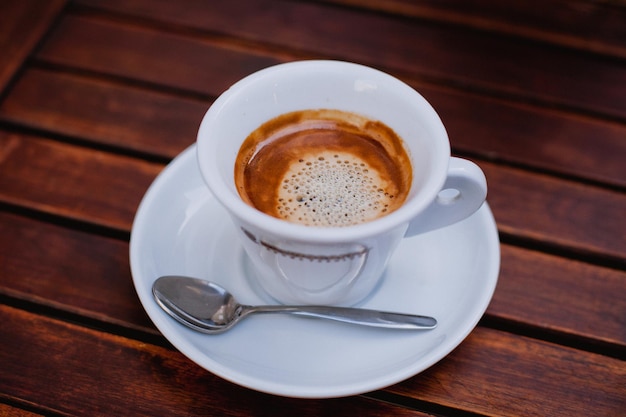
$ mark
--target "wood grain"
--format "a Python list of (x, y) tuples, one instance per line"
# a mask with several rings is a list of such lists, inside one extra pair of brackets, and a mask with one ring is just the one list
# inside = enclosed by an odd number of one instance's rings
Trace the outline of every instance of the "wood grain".
[(626, 9), (623, 2), (596, 2), (585, 0), (511, 1), (485, 0), (468, 2), (461, 0), (429, 0), (417, 2), (410, 0), (320, 0), (327, 2), (349, 5), (381, 12), (451, 23), (485, 31), (522, 37), (539, 41), (596, 53), (605, 54), (622, 58), (626, 58), (626, 25)]
[[(202, 101), (105, 81), (99, 79), (33, 69), (26, 72), (20, 79), (5, 102), (0, 105), (0, 119), (33, 129), (52, 132), (80, 140), (156, 156), (167, 159), (171, 159), (195, 141), (199, 124), (210, 103)], [(40, 94), (45, 88), (47, 95)]]
[(626, 380), (626, 369), (623, 361), (608, 358), (522, 337), (478, 327), (451, 355), (419, 376), (389, 389), (395, 393), (470, 410), (481, 415), (557, 416), (588, 415), (620, 416), (626, 406), (624, 387)]
[(3, 341), (3, 347), (0, 351), (0, 360), (3, 364), (0, 381), (4, 394), (19, 401), (36, 404), (58, 413), (95, 416), (130, 415), (134, 416), (175, 415), (215, 415), (248, 416), (262, 413), (310, 416), (326, 415), (403, 416), (427, 416), (425, 414), (383, 402), (357, 397), (332, 400), (297, 400), (258, 393), (227, 382), (202, 369), (177, 352), (160, 347), (58, 321), (0, 305), (0, 319), (7, 325), (0, 326), (0, 337)]
[[(149, 0), (0, 1), (0, 324), (0, 415), (347, 415), (622, 416), (626, 407), (626, 222), (626, 167), (623, 161), (626, 154), (626, 9), (624, 1), (558, 0), (531, 1), (463, 0), (232, 0), (224, 2)], [(474, 159), (486, 172), (491, 206), (503, 240), (501, 270), (495, 294), (480, 325), (451, 354), (419, 375), (377, 392), (342, 399), (303, 400), (275, 397), (237, 386), (205, 371), (173, 349), (151, 323), (135, 293), (128, 264), (128, 237), (138, 203), (165, 163), (194, 142), (200, 119), (215, 97), (246, 74), (277, 63), (310, 58), (352, 60), (387, 71), (412, 85), (432, 103), (448, 129), (454, 154)]]
[(29, 56), (44, 34), (48, 31), (51, 24), (66, 4), (66, 0), (22, 0), (18, 1), (10, 0), (0, 1), (0, 60), (0, 92), (4, 90), (14, 75)]
[(626, 210), (626, 200), (621, 192), (607, 190), (588, 185), (485, 162), (479, 163), (486, 176), (489, 189), (487, 199), (493, 211), (500, 230), (509, 234), (562, 247), (567, 247), (576, 252), (594, 254), (601, 257), (602, 253), (617, 260), (626, 260), (626, 230), (624, 226), (624, 214)]
[(145, 191), (163, 166), (95, 150), (88, 150), (70, 145), (32, 137), (0, 132), (0, 199), (8, 203), (76, 220), (85, 221), (119, 230), (129, 230), (137, 207)]
[[(8, 213), (0, 213), (0, 255), (0, 292), (15, 298), (77, 314), (103, 322), (151, 333), (157, 332), (146, 316), (134, 290), (128, 266), (128, 243), (78, 230), (74, 230)], [(502, 263), (498, 286), (487, 313), (490, 317), (522, 324), (528, 327), (592, 340), (626, 349), (626, 301), (622, 295), (626, 290), (626, 273), (507, 245), (502, 245)]]
[(496, 291), (487, 311), (487, 315), (547, 330), (621, 346), (626, 354), (626, 298), (626, 272), (592, 265), (576, 260), (570, 260), (532, 250), (524, 249), (508, 245), (501, 245), (501, 269)]
[(437, 111), (445, 125), (454, 150), (488, 160), (525, 167), (585, 181), (600, 183), (624, 189), (626, 185), (626, 167), (621, 156), (626, 154), (626, 125), (572, 114), (566, 112), (525, 105), (422, 84), (413, 84), (414, 88), (425, 96)]
[(47, 62), (111, 75), (158, 86), (185, 91), (192, 94), (217, 95), (241, 78), (248, 74), (279, 62), (276, 58), (270, 55), (253, 51), (242, 51), (225, 46), (209, 42), (201, 37), (195, 37), (166, 33), (151, 28), (125, 24), (89, 17), (80, 17), (69, 15), (62, 20), (56, 31), (49, 36), (37, 55), (38, 58)]
[[(198, 367), (178, 353), (156, 346), (54, 320), (0, 305), (0, 317), (5, 325), (0, 328), (0, 336), (6, 343), (0, 353), (5, 372), (0, 373), (0, 384), (10, 396), (69, 413), (86, 413), (92, 415), (115, 415), (194, 414), (206, 410), (233, 415), (249, 415), (258, 411), (279, 409), (289, 415), (349, 414), (368, 415), (423, 415), (400, 407), (381, 402), (356, 397), (333, 400), (294, 400), (257, 393), (228, 383)], [(515, 336), (502, 332), (479, 328), (451, 355), (426, 372), (390, 388), (389, 392), (486, 415), (508, 414), (569, 416), (580, 413), (594, 413), (617, 416), (626, 404), (622, 389), (626, 374), (621, 361)], [(74, 381), (72, 386), (64, 385), (65, 380)], [(141, 386), (134, 385), (137, 380), (143, 381)], [(20, 361), (10, 360), (17, 357), (25, 359)]]
[[(10, 203), (120, 230), (129, 230), (137, 207), (146, 189), (163, 166), (103, 152), (83, 149), (69, 145), (17, 135), (0, 134), (0, 147), (6, 155), (0, 165), (0, 199)], [(579, 252), (619, 259), (626, 255), (626, 242), (624, 238), (623, 215), (626, 210), (626, 202), (620, 193), (488, 163), (482, 161), (481, 166), (486, 175), (490, 191), (488, 197), (500, 229), (506, 233), (528, 239), (538, 240)], [(20, 161), (33, 161), (27, 165)]]
[[(0, 120), (96, 143), (171, 159), (196, 140), (198, 126), (211, 101), (170, 94), (90, 77), (31, 68), (24, 73), (0, 107)], [(620, 156), (626, 154), (626, 125), (581, 117), (487, 98), (426, 84), (417, 84), (413, 86), (428, 99), (437, 111), (445, 124), (454, 150), (487, 160), (518, 164), (622, 188), (626, 187), (626, 168)]]
[[(408, 18), (304, 2), (260, 0), (240, 0), (213, 3), (160, 1), (158, 5), (146, 0), (107, 2), (93, 0), (91, 5), (143, 18), (153, 19), (161, 23), (182, 25), (207, 33), (225, 35), (255, 43), (249, 50), (281, 48), (299, 56), (335, 58), (354, 61), (419, 78), (494, 94), (518, 97), (523, 100), (561, 106), (623, 120), (626, 116), (626, 86), (622, 79), (623, 62), (608, 57), (588, 56), (577, 51), (538, 43), (518, 38)], [(73, 48), (79, 53), (84, 40), (68, 37), (64, 39), (58, 38), (47, 47), (42, 58), (55, 59)], [(64, 30), (71, 34), (72, 20), (68, 20)], [(115, 45), (116, 39), (112, 38), (108, 42)], [(88, 65), (98, 65), (94, 60)], [(346, 33), (347, 24), (351, 29)]]
[(4, 404), (0, 404), (0, 416), (7, 417), (30, 417), (41, 416), (45, 414), (36, 413), (17, 408)]
[(133, 285), (129, 267), (128, 243), (119, 240), (36, 220), (13, 214), (0, 212), (0, 293), (38, 305), (47, 306), (77, 315), (150, 333), (158, 333), (142, 308)]

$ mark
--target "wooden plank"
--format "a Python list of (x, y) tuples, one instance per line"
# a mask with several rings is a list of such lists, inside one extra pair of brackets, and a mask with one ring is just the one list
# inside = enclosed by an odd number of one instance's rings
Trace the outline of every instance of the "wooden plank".
[(625, 388), (626, 384), (626, 367), (622, 361), (559, 346), (505, 333), (479, 327), (448, 357), (419, 376), (390, 388), (393, 393), (419, 398), (439, 404), (468, 409), (480, 415), (559, 416), (588, 415), (620, 416), (626, 408)]
[(374, 400), (356, 397), (330, 400), (304, 400), (284, 398), (253, 392), (220, 379), (194, 364), (179, 353), (141, 342), (72, 325), (0, 305), (0, 316), (4, 324), (0, 328), (0, 339), (4, 341), (0, 353), (0, 361), (3, 365), (0, 380), (4, 395), (46, 407), (55, 412), (78, 415), (141, 416), (205, 415), (208, 409), (215, 415), (244, 416), (256, 415), (261, 410), (278, 410), (286, 415), (310, 416), (329, 415), (347, 415), (380, 416), (385, 415), (422, 417), (426, 414)]
[[(0, 213), (0, 288), (0, 292), (16, 298), (51, 307), (105, 322), (154, 333), (155, 329), (147, 318), (137, 298), (128, 267), (128, 243), (6, 213)], [(487, 313), (490, 317), (508, 320), (534, 328), (587, 339), (614, 346), (626, 346), (626, 300), (623, 296), (626, 291), (626, 272), (596, 266), (502, 244), (502, 263), (498, 286)]]
[(418, 84), (413, 86), (428, 99), (442, 118), (454, 150), (478, 156), (484, 159), (519, 165), (619, 187), (626, 188), (626, 166), (623, 162), (623, 157), (626, 153), (626, 124), (609, 122), (542, 108), (522, 105), (441, 88)]
[[(0, 134), (0, 148), (5, 155), (0, 161), (0, 198), (6, 202), (118, 229), (129, 230), (138, 204), (145, 191), (162, 166), (97, 151), (83, 149), (69, 145), (17, 135)], [(486, 174), (489, 188), (488, 198), (501, 231), (512, 235), (543, 242), (579, 252), (619, 259), (626, 258), (626, 244), (623, 214), (626, 210), (626, 201), (621, 193), (485, 162), (480, 162)]]
[(17, 408), (4, 404), (0, 404), (0, 416), (25, 417), (30, 417), (41, 416), (45, 414), (36, 413)]
[[(263, 0), (237, 0), (207, 4), (194, 1), (178, 2), (135, 0), (131, 2), (91, 2), (99, 7), (161, 22), (187, 26), (201, 31), (224, 34), (250, 42), (257, 42), (270, 49), (278, 47), (292, 51), (300, 57), (305, 53), (312, 57), (328, 57), (354, 61), (448, 85), (456, 85), (575, 109), (614, 118), (626, 119), (626, 85), (623, 81), (624, 64), (619, 60), (584, 54), (578, 51), (505, 36), (413, 19), (311, 3)], [(70, 58), (90, 43), (89, 37), (73, 35), (77, 20), (70, 17), (40, 55), (42, 59), (71, 64)], [(96, 59), (74, 64), (89, 67), (106, 67), (109, 60)], [(124, 45), (123, 41), (114, 36), (114, 31), (106, 30), (107, 42), (112, 45)], [(161, 57), (168, 62), (176, 62), (165, 53)]]
[(0, 289), (1, 293), (20, 299), (109, 323), (153, 333), (157, 333), (138, 300), (129, 269), (128, 243), (117, 240), (11, 214), (0, 212)]
[(199, 124), (210, 103), (204, 101), (169, 95), (155, 91), (120, 85), (96, 79), (31, 69), (21, 77), (6, 100), (0, 106), (0, 118), (26, 127), (44, 130), (92, 142), (155, 155), (172, 158), (195, 141)]
[(266, 54), (234, 50), (197, 38), (168, 33), (158, 30), (126, 24), (115, 23), (104, 20), (69, 15), (63, 19), (56, 31), (49, 36), (37, 56), (45, 61), (109, 74), (117, 76), (207, 95), (217, 95), (244, 76), (255, 71), (279, 62), (277, 58)]
[(137, 207), (147, 188), (161, 169), (162, 165), (137, 160), (104, 152), (86, 149), (56, 142), (0, 132), (0, 199), (9, 203), (73, 219), (90, 222), (120, 230), (129, 230)]
[(16, 72), (31, 53), (66, 4), (65, 0), (5, 0), (0, 3), (0, 52), (0, 92), (3, 91)]
[[(0, 337), (4, 342), (0, 358), (5, 367), (0, 375), (0, 382), (8, 396), (55, 409), (59, 412), (95, 415), (196, 415), (207, 409), (236, 416), (250, 415), (259, 410), (279, 410), (291, 415), (423, 415), (411, 410), (386, 403), (357, 397), (331, 400), (296, 400), (255, 393), (222, 380), (195, 365), (178, 353), (163, 348), (39, 316), (5, 306), (0, 306)], [(389, 388), (389, 392), (485, 415), (510, 414), (527, 415), (618, 415), (626, 405), (623, 389), (626, 373), (622, 361), (478, 327), (464, 343), (445, 359), (422, 374)], [(239, 401), (244, 394), (247, 400)]]
[[(612, 190), (624, 186), (624, 171), (617, 163), (624, 151), (624, 123), (600, 119), (623, 117), (594, 105), (576, 109), (602, 116), (598, 119), (556, 111), (541, 113), (538, 108), (480, 97), (427, 83), (441, 84), (442, 74), (407, 71), (393, 59), (374, 59), (423, 87), (448, 124), (455, 149), (476, 156), (563, 174), (563, 179), (479, 160), (488, 175), (491, 203), (502, 232), (517, 237), (616, 261), (626, 259), (623, 194)], [(0, 412), (21, 413), (20, 406), (43, 414), (154, 415), (200, 414), (208, 408), (229, 415), (250, 415), (266, 409), (292, 414), (425, 415), (364, 397), (325, 401), (297, 401), (254, 393), (216, 378), (170, 350), (0, 305), (1, 402)], [(479, 415), (621, 415), (626, 407), (626, 371), (624, 361), (527, 338), (504, 331), (479, 327), (453, 354), (424, 373), (385, 391), (397, 402), (412, 407), (451, 407), (439, 413), (459, 411)], [(120, 58), (122, 71), (87, 66), (82, 68), (123, 78), (80, 76), (40, 69), (25, 72), (0, 109), (4, 121), (118, 148), (162, 156), (173, 155), (192, 142), (201, 108), (229, 81), (230, 74), (219, 75), (219, 65), (212, 66), (214, 80), (207, 78), (207, 88), (182, 80), (188, 64), (175, 65), (174, 75), (159, 67), (159, 74), (145, 78), (130, 54)], [(135, 330), (153, 331), (132, 289), (128, 272), (127, 243), (0, 211), (0, 293)], [(0, 137), (0, 201), (128, 232), (139, 199), (162, 165), (31, 136), (1, 132)], [(626, 336), (625, 272), (503, 244), (502, 276), (488, 315), (540, 330), (624, 347)], [(191, 40), (198, 48), (180, 49), (183, 58), (170, 54), (166, 58), (186, 61), (185, 55), (208, 46), (216, 49), (213, 59), (231, 55), (231, 64), (291, 59), (290, 45), (302, 42), (311, 55), (331, 56), (324, 36), (321, 48), (308, 37), (275, 41), (218, 29), (178, 23), (174, 15), (163, 20), (165, 28), (177, 33), (168, 47), (177, 47)], [(93, 12), (95, 21), (146, 34), (153, 23)], [(537, 97), (503, 89), (498, 92), (573, 107), (560, 97)], [(474, 90), (500, 88), (452, 76), (454, 83)], [(134, 45), (152, 55), (160, 38), (145, 37)], [(611, 186), (595, 187), (564, 179), (569, 176)], [(499, 120), (493, 127), (483, 125), (491, 113)], [(43, 99), (40, 91), (51, 86), (52, 99)], [(48, 61), (73, 67), (69, 54), (66, 61)], [(268, 52), (249, 53), (256, 44)], [(171, 94), (156, 92), (153, 88), (168, 87)], [(599, 150), (589, 146), (600, 135)], [(175, 132), (179, 120), (185, 127)], [(223, 39), (219, 32), (237, 39)]]
[[(149, 154), (172, 158), (195, 141), (198, 126), (210, 102), (79, 76), (31, 68), (24, 73), (0, 107), (0, 119), (28, 127)], [(555, 111), (517, 105), (448, 89), (419, 84), (415, 86), (435, 107), (445, 124), (454, 149), (487, 159), (509, 162), (626, 188), (626, 169), (620, 156), (626, 154), (626, 125), (574, 116)], [(211, 73), (212, 77), (218, 78), (220, 73)]]
[(501, 245), (501, 267), (497, 289), (487, 311), (487, 315), (542, 329), (594, 340), (626, 348), (626, 272), (597, 266), (508, 245)]
[(626, 9), (621, 2), (595, 2), (587, 0), (555, 0), (513, 1), (485, 0), (468, 2), (461, 0), (429, 0), (417, 2), (410, 0), (320, 0), (320, 1), (354, 6), (371, 10), (462, 25), (476, 29), (517, 36), (591, 52), (626, 58)]
[(606, 190), (591, 186), (485, 162), (479, 162), (487, 178), (489, 190), (487, 199), (493, 211), (500, 231), (509, 234), (567, 248), (582, 253), (590, 253), (600, 257), (605, 256), (623, 261), (626, 257), (626, 230), (625, 226), (626, 200), (621, 192)]
[[(194, 142), (200, 121), (211, 103), (103, 81), (97, 79), (33, 69), (24, 73), (4, 102), (0, 104), (0, 119), (32, 128), (41, 129), (86, 140), (165, 157), (172, 158)], [(617, 156), (626, 154), (626, 125), (583, 118), (557, 112), (549, 112), (426, 85), (414, 86), (431, 102), (445, 123), (453, 148), (459, 152), (467, 152), (485, 159), (515, 163), (604, 183), (619, 187), (626, 187), (626, 177), (622, 160)]]

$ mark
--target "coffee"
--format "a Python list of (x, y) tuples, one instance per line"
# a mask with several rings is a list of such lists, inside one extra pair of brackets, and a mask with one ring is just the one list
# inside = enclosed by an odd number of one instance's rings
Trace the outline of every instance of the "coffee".
[(356, 114), (335, 110), (306, 110), (284, 114), (261, 125), (248, 136), (240, 148), (235, 165), (235, 182), (241, 198), (250, 205), (267, 214), (284, 220), (309, 226), (334, 227), (348, 226), (373, 220), (388, 214), (402, 205), (410, 189), (412, 178), (411, 162), (401, 140), (392, 129), (380, 122), (371, 120)]

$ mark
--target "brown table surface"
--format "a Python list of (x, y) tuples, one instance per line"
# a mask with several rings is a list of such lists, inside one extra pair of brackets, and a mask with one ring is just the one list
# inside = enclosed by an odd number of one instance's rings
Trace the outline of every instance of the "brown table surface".
[[(384, 415), (623, 416), (626, 412), (626, 7), (625, 1), (373, 0), (280, 1), (258, 0), (201, 1), (197, 0), (3, 0), (0, 4), (0, 415), (291, 415)], [(276, 63), (311, 58), (347, 60), (373, 66), (397, 76), (419, 90), (439, 112), (449, 132), (454, 154), (476, 161), (485, 171), (489, 186), (488, 201), (496, 217), (501, 241), (501, 272), (493, 300), (477, 327), (452, 353), (427, 370), (401, 383), (362, 395), (332, 399), (294, 399), (264, 394), (232, 384), (201, 368), (172, 347), (150, 322), (134, 290), (129, 265), (129, 239), (135, 211), (148, 186), (171, 159), (194, 142), (199, 122), (212, 101), (233, 82), (250, 73)]]

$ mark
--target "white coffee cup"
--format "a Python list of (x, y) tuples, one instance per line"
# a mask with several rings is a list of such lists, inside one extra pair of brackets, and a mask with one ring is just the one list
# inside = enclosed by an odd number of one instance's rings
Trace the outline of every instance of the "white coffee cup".
[[(247, 76), (224, 92), (208, 110), (202, 121), (197, 138), (198, 161), (202, 175), (210, 190), (229, 213), (255, 270), (255, 279), (270, 296), (282, 303), (353, 305), (365, 298), (378, 284), (390, 257), (401, 239), (450, 225), (471, 215), (483, 204), (487, 191), (486, 180), (480, 168), (470, 161), (450, 156), (450, 145), (446, 131), (436, 112), (422, 96), (406, 84), (383, 72), (357, 64), (335, 61), (299, 61), (273, 66)], [(245, 203), (239, 196), (234, 180), (234, 163), (241, 145), (248, 135), (265, 122), (285, 113), (311, 109), (335, 109), (355, 113), (383, 123), (390, 127), (402, 138), (411, 159), (413, 179), (411, 189), (403, 205), (392, 213), (374, 220), (347, 227), (314, 227), (297, 224), (269, 216)]]

